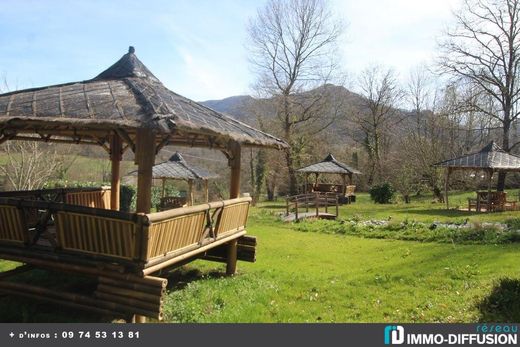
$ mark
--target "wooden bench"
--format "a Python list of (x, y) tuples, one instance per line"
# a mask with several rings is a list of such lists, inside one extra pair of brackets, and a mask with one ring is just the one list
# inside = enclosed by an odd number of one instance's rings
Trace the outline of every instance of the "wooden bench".
[(347, 197), (350, 204), (356, 201), (356, 197), (355, 193), (356, 187), (355, 185), (347, 185), (346, 188), (345, 197)]
[(159, 212), (171, 209), (185, 207), (187, 206), (187, 198), (185, 197), (172, 197), (166, 196), (168, 197), (162, 197), (158, 206), (157, 205), (157, 209)]
[(476, 191), (477, 197), (475, 198), (468, 198), (468, 211), (472, 211), (473, 208), (475, 211), (480, 212), (484, 209), (488, 212), (504, 211), (509, 210), (516, 210), (517, 201), (511, 201), (507, 200), (507, 192), (500, 192), (496, 191), (492, 192), (482, 191)]

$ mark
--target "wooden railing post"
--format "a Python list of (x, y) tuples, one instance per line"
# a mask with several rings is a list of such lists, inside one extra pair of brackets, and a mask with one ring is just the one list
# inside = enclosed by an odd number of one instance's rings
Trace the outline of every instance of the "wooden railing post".
[(237, 253), (237, 240), (235, 239), (228, 243), (227, 252), (226, 274), (229, 275), (233, 275), (236, 273)]
[(295, 220), (298, 221), (298, 201), (296, 197), (295, 204)]
[(329, 213), (328, 212), (329, 199), (327, 195), (325, 195), (325, 213)]
[(120, 208), (120, 165), (122, 158), (122, 145), (121, 140), (117, 134), (110, 137), (110, 150), (111, 170), (112, 168), (111, 177), (111, 186), (110, 209), (118, 211)]
[[(238, 198), (240, 194), (241, 153), (241, 146), (239, 142), (232, 141), (229, 145), (229, 164), (231, 173), (230, 178), (230, 199)], [(228, 243), (227, 258), (226, 275), (232, 275), (236, 273), (237, 253), (237, 241), (235, 240)]]
[[(137, 137), (135, 161), (138, 166), (137, 191), (136, 212), (141, 213), (150, 213), (151, 205), (152, 173), (152, 168), (155, 162), (156, 148), (155, 135), (151, 129), (137, 129)], [(133, 321), (136, 323), (146, 323), (146, 317), (139, 315), (134, 315)]]

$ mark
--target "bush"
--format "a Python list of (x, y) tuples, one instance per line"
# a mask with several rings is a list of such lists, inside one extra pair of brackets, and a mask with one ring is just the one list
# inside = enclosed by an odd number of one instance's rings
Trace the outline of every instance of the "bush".
[(136, 194), (136, 189), (134, 186), (128, 185), (121, 185), (120, 188), (120, 210), (126, 212), (130, 212), (135, 210)]
[(395, 190), (390, 183), (382, 183), (384, 184), (377, 185), (372, 187), (369, 191), (371, 198), (375, 203), (386, 204), (390, 203), (395, 193)]

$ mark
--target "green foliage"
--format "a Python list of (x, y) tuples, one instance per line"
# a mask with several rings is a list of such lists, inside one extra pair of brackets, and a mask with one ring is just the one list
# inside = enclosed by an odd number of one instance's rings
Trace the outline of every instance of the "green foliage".
[(42, 189), (66, 188), (91, 188), (105, 186), (110, 186), (110, 183), (90, 182), (86, 182), (66, 180), (55, 180), (47, 182), (46, 182), (43, 188)]
[(135, 211), (136, 197), (136, 188), (135, 186), (127, 185), (121, 185), (120, 190), (120, 209), (121, 211), (128, 212)]
[(369, 193), (371, 198), (375, 203), (384, 204), (389, 204), (392, 199), (395, 193), (395, 188), (394, 190), (393, 186), (389, 183), (386, 182), (379, 185), (376, 185), (371, 188), (370, 189)]
[[(153, 186), (152, 189), (152, 207), (156, 207), (160, 204), (160, 200), (162, 196), (162, 186)], [(165, 189), (165, 196), (177, 197), (180, 196), (180, 192), (173, 185), (167, 184), (166, 184)]]
[(471, 227), (452, 228), (448, 227), (437, 227), (433, 224), (420, 223), (412, 221), (396, 222), (380, 225), (375, 225), (349, 220), (346, 221), (342, 220), (335, 221), (323, 220), (309, 220), (294, 224), (295, 229), (304, 232), (314, 232), (330, 234), (352, 235), (367, 238), (389, 239), (428, 242), (450, 243), (457, 244), (503, 244), (507, 243), (520, 242), (520, 232), (516, 230), (501, 230), (493, 226), (489, 226), (483, 227), (477, 224)]

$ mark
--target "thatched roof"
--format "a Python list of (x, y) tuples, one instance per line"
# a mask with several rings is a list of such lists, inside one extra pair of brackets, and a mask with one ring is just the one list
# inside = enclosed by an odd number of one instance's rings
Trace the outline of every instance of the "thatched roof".
[(321, 173), (344, 174), (348, 174), (346, 175), (355, 174), (361, 174), (361, 172), (347, 165), (336, 160), (332, 154), (328, 154), (328, 155), (323, 161), (301, 168), (297, 170), (298, 172), (311, 173)]
[(218, 174), (211, 173), (204, 169), (193, 166), (188, 165), (188, 164), (181, 155), (180, 153), (176, 152), (168, 161), (158, 164), (153, 167), (153, 178), (158, 179), (166, 178), (169, 179), (196, 180), (205, 180), (218, 177)]
[(97, 131), (103, 140), (103, 132), (123, 129), (132, 135), (139, 128), (152, 128), (159, 134), (171, 136), (167, 144), (177, 144), (211, 146), (225, 146), (230, 139), (246, 145), (280, 148), (288, 145), (283, 141), (171, 91), (164, 86), (135, 55), (133, 47), (130, 47), (129, 52), (113, 65), (93, 79), (84, 81), (17, 91), (0, 95), (0, 143), (3, 136), (14, 137), (21, 133), (37, 133), (43, 137), (49, 134), (64, 135), (82, 140), (82, 134), (92, 134), (87, 131)]
[(520, 171), (520, 157), (507, 153), (495, 143), (492, 141), (478, 152), (466, 155), (434, 164), (435, 166), (444, 167), (464, 169), (475, 169), (479, 170), (490, 169), (496, 171)]

